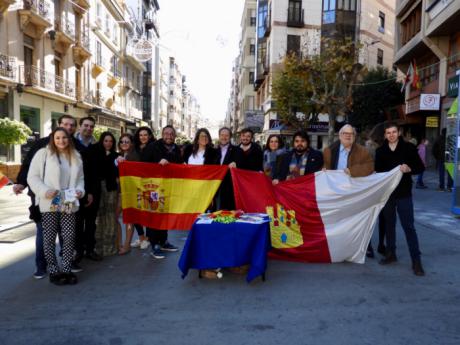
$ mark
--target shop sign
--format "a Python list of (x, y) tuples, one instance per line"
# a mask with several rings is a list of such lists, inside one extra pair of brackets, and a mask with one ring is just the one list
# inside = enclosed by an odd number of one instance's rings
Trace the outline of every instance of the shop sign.
[(458, 96), (459, 80), (459, 76), (457, 75), (449, 79), (448, 82), (447, 96), (450, 97), (456, 97)]
[(439, 117), (437, 116), (430, 116), (426, 117), (426, 127), (429, 128), (438, 128), (439, 126)]
[(420, 110), (433, 110), (438, 111), (440, 108), (440, 94), (421, 94), (420, 97)]
[(140, 62), (144, 62), (149, 61), (152, 57), (154, 46), (150, 41), (144, 39), (140, 39), (134, 46), (134, 57)]
[(327, 133), (329, 128), (329, 122), (317, 122), (315, 123), (310, 123), (308, 127), (308, 131), (311, 132), (315, 132), (319, 133), (320, 132)]

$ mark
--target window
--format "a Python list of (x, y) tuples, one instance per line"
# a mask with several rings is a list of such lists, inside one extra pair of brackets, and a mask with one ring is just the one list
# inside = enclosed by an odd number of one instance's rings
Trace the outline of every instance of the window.
[(296, 35), (287, 35), (287, 54), (289, 54), (293, 53), (298, 56), (300, 56), (300, 36)]
[(383, 54), (384, 54), (383, 50), (378, 48), (377, 51), (377, 64), (379, 65), (383, 65)]
[(249, 79), (248, 83), (251, 84), (255, 83), (254, 82), (254, 72), (249, 72)]
[(356, 0), (338, 0), (337, 5), (337, 9), (341, 10), (350, 11), (355, 11), (356, 9)]
[(379, 25), (378, 30), (379, 32), (384, 33), (385, 31), (385, 14), (383, 12), (379, 11)]
[(249, 48), (250, 52), (250, 55), (255, 55), (255, 44), (250, 44), (250, 50)]
[(96, 63), (97, 65), (102, 66), (102, 47), (100, 42), (98, 41), (96, 41)]
[(335, 6), (336, 0), (323, 0), (323, 11), (331, 11), (335, 10)]
[(251, 9), (250, 12), (250, 26), (256, 26), (256, 11), (255, 9)]
[(401, 46), (405, 45), (409, 41), (421, 30), (421, 10), (422, 6), (421, 2), (400, 24), (400, 38)]

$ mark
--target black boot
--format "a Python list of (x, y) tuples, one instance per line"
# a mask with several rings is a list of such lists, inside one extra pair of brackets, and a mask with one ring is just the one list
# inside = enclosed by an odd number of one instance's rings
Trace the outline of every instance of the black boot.
[(424, 276), (425, 274), (424, 270), (421, 263), (421, 262), (420, 258), (419, 260), (414, 260), (412, 266), (413, 271), (416, 276)]
[(77, 284), (78, 280), (77, 277), (74, 273), (70, 272), (68, 273), (63, 273), (63, 274), (65, 278), (66, 284), (70, 285), (74, 285)]
[(379, 264), (384, 265), (386, 265), (397, 261), (397, 258), (394, 252), (387, 252), (384, 258), (379, 261)]
[(55, 273), (51, 274), (50, 272), (49, 278), (50, 282), (56, 285), (66, 285), (67, 283), (66, 279), (63, 273), (57, 272), (59, 273)]

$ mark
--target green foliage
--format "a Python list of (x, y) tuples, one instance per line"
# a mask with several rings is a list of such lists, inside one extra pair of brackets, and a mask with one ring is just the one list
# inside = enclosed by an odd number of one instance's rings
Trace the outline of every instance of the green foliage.
[(25, 144), (28, 138), (32, 133), (31, 129), (26, 125), (22, 122), (21, 122), (7, 118), (0, 118), (0, 144), (9, 146), (10, 145), (21, 144)]
[(317, 116), (320, 112), (328, 113), (330, 126), (329, 133), (329, 141), (332, 142), (334, 134), (335, 117), (340, 114), (346, 114), (351, 110), (352, 100), (352, 84), (357, 83), (366, 69), (361, 64), (357, 63), (360, 46), (356, 46), (351, 38), (339, 39), (321, 38), (321, 48), (319, 54), (307, 55), (300, 58), (294, 55), (286, 56), (283, 62), (283, 71), (274, 77), (272, 92), (277, 105), (276, 109), (282, 122), (298, 127), (307, 128), (309, 123), (316, 120)]
[(98, 142), (100, 138), (100, 137), (103, 132), (108, 131), (108, 128), (104, 126), (100, 126), (96, 125), (94, 129), (93, 135)]
[(363, 130), (369, 129), (382, 122), (385, 121), (385, 113), (392, 110), (396, 106), (404, 103), (404, 96), (401, 91), (401, 84), (394, 79), (397, 75), (387, 69), (380, 67), (370, 70), (363, 78), (363, 85), (355, 87), (353, 91), (353, 102), (352, 113), (349, 118), (352, 125)]
[(177, 145), (186, 145), (191, 143), (190, 139), (183, 134), (182, 133), (178, 133), (176, 137), (175, 142)]

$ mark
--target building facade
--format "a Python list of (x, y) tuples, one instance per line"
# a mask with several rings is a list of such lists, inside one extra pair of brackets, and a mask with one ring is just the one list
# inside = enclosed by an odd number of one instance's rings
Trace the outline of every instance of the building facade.
[[(417, 86), (407, 85), (406, 92), (405, 122), (411, 125), (412, 136), (433, 139), (439, 134), (441, 128), (445, 127), (447, 114), (458, 93), (458, 75), (460, 71), (460, 30), (457, 23), (460, 18), (460, 2), (452, 0), (439, 1), (433, 0), (405, 1), (397, 0), (396, 7), (395, 65), (406, 74), (411, 63), (415, 63), (418, 73), (419, 82)], [(435, 101), (427, 107), (427, 100)]]
[[(76, 0), (72, 2), (61, 0), (40, 0), (6, 1), (1, 0), (0, 5), (1, 14), (0, 19), (0, 116), (6, 116), (23, 122), (29, 126), (37, 137), (47, 135), (56, 124), (57, 119), (64, 113), (80, 118), (90, 115), (96, 117), (97, 125), (106, 127), (117, 135), (140, 123), (142, 111), (142, 74), (145, 67), (137, 62), (127, 45), (129, 38), (138, 29), (132, 22), (130, 13), (124, 1), (110, 0)], [(14, 150), (14, 160), (18, 163), (21, 159), (21, 149), (18, 144)]]

